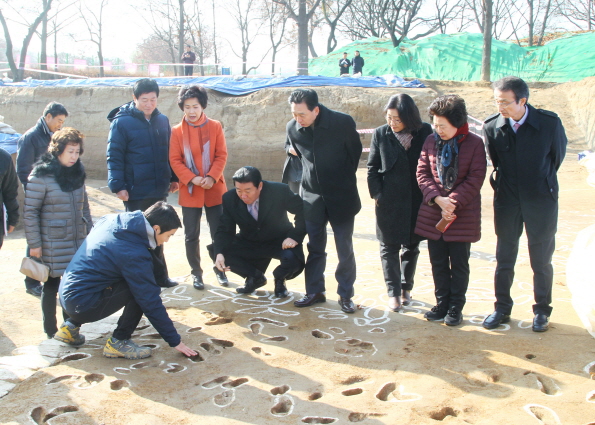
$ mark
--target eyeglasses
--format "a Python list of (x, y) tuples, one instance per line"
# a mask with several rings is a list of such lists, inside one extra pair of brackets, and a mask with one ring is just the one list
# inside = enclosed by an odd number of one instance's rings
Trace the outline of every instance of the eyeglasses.
[(509, 102), (503, 101), (494, 101), (494, 104), (499, 108), (505, 108), (512, 104), (516, 102), (515, 100)]
[(386, 118), (386, 119), (389, 123), (391, 122), (397, 124), (401, 124), (402, 122), (399, 118), (387, 115)]

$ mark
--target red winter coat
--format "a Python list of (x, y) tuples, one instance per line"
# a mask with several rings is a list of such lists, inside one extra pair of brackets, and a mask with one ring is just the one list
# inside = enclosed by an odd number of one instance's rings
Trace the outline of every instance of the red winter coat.
[[(418, 164), (417, 173), (417, 180), (423, 195), (423, 201), (418, 214), (415, 233), (429, 239), (438, 240), (442, 234), (445, 242), (477, 242), (481, 236), (481, 198), (480, 191), (486, 175), (486, 153), (483, 141), (479, 136), (470, 133), (459, 142), (458, 171), (458, 177), (450, 193), (444, 189), (440, 182), (436, 168), (437, 151), (434, 133), (428, 136), (424, 143)], [(437, 204), (429, 205), (430, 201), (437, 196), (447, 196), (456, 201), (457, 206), (454, 213), (458, 217), (443, 234), (434, 227), (441, 219), (441, 209)]]

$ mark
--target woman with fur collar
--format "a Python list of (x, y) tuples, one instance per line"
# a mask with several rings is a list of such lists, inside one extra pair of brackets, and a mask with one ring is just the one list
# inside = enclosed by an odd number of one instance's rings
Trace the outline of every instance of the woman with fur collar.
[[(56, 311), (56, 299), (61, 277), (68, 264), (91, 229), (92, 222), (85, 185), (85, 171), (79, 157), (83, 154), (83, 134), (73, 128), (65, 128), (54, 133), (47, 151), (35, 165), (29, 177), (25, 200), (24, 217), (26, 236), (31, 256), (41, 258), (50, 269), (48, 281), (44, 285), (41, 299), (44, 329), (49, 339), (57, 332)], [(74, 345), (82, 345), (85, 338), (81, 335)]]

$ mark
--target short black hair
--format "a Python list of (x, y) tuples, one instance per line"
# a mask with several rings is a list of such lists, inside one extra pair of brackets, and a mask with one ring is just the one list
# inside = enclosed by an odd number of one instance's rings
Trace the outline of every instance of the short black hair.
[(493, 89), (501, 91), (512, 91), (515, 96), (515, 100), (518, 105), (520, 99), (524, 98), (529, 99), (529, 87), (525, 81), (518, 77), (511, 76), (507, 76), (493, 83)]
[(298, 104), (305, 103), (308, 109), (308, 110), (312, 111), (315, 107), (319, 106), (318, 96), (315, 90), (305, 88), (301, 88), (293, 91), (290, 96), (288, 100), (289, 104)]
[(183, 86), (180, 90), (178, 94), (178, 106), (183, 112), (184, 108), (184, 101), (192, 98), (196, 98), (200, 104), (203, 109), (206, 109), (208, 100), (208, 95), (206, 90), (204, 87), (197, 85), (191, 86)]
[(421, 129), (423, 123), (421, 119), (419, 110), (413, 99), (408, 94), (401, 93), (391, 96), (384, 109), (385, 113), (389, 109), (394, 109), (398, 111), (399, 119), (408, 131)]
[(48, 113), (49, 114), (54, 118), (59, 115), (63, 115), (67, 117), (68, 113), (66, 109), (61, 103), (55, 102), (53, 101), (48, 104), (45, 108), (43, 112), (43, 116), (46, 117)]
[(145, 217), (151, 226), (159, 225), (160, 229), (160, 234), (175, 229), (181, 228), (182, 225), (178, 215), (173, 206), (163, 201), (158, 201), (143, 212)]
[(453, 127), (460, 128), (468, 121), (468, 119), (465, 102), (463, 98), (457, 95), (443, 95), (436, 98), (431, 104), (428, 109), (430, 117), (439, 116), (446, 118)]
[(155, 92), (158, 98), (159, 96), (159, 87), (157, 83), (154, 79), (147, 78), (143, 78), (136, 81), (133, 87), (133, 93), (135, 98), (137, 99), (143, 94)]
[(344, 55), (347, 55), (349, 53), (347, 52), (343, 52)]
[(256, 168), (252, 166), (244, 166), (237, 170), (234, 174), (232, 178), (234, 182), (242, 183), (253, 183), (254, 187), (258, 187), (262, 181), (262, 177), (260, 171)]

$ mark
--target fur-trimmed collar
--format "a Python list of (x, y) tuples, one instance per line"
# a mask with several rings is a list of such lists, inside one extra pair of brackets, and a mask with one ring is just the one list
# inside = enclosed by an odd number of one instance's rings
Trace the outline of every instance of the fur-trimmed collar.
[(71, 192), (83, 186), (85, 181), (86, 176), (84, 168), (80, 159), (71, 167), (66, 167), (60, 164), (59, 160), (50, 153), (45, 153), (35, 165), (32, 172), (33, 176), (41, 177), (53, 175), (61, 190), (65, 192)]

